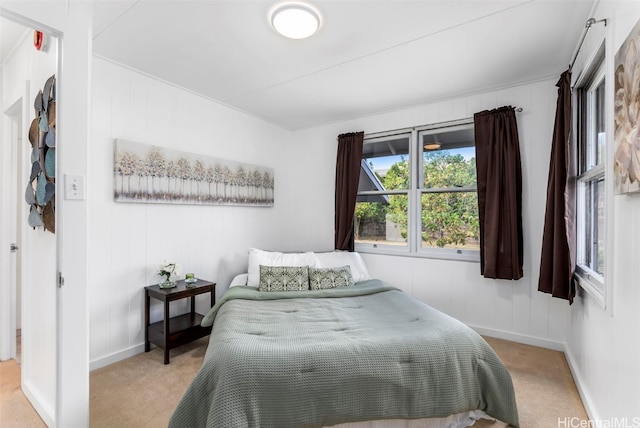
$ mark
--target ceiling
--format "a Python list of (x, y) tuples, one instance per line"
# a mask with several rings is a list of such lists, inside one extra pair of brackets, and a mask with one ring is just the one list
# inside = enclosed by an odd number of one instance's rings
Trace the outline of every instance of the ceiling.
[(294, 40), (283, 38), (270, 27), (269, 12), (282, 1), (274, 0), (118, 0), (94, 0), (93, 50), (96, 55), (159, 78), (291, 130), (301, 129), (443, 99), (557, 76), (566, 69), (594, 4), (594, 0), (466, 0), (376, 0), (308, 0), (320, 13), (322, 22), (319, 32), (308, 39)]

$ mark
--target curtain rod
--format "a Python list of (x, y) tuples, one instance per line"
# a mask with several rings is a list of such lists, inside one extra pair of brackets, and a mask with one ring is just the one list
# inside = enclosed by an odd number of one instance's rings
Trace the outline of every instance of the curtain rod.
[(593, 25), (597, 23), (603, 22), (606, 27), (608, 21), (605, 19), (596, 20), (595, 18), (589, 18), (586, 22), (581, 37), (580, 41), (569, 65), (569, 70), (572, 70), (574, 64), (577, 59), (589, 29)]
[[(365, 132), (364, 138), (366, 139), (382, 137), (390, 136), (415, 130), (434, 129), (447, 127), (452, 126), (460, 125), (473, 124), (473, 117), (469, 117), (467, 118), (459, 119), (435, 123), (434, 124), (415, 126), (411, 127), (394, 129), (392, 130), (369, 133)], [(514, 111), (518, 113), (523, 112), (523, 107), (513, 107)]]

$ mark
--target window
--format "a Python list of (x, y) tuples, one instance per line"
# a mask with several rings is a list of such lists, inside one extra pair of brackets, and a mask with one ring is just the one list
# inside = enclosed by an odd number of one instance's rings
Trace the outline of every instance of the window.
[(577, 147), (578, 151), (577, 220), (577, 272), (581, 280), (581, 285), (589, 291), (595, 291), (597, 296), (603, 299), (604, 291), (606, 226), (605, 217), (605, 175), (606, 135), (605, 84), (605, 73), (604, 66), (602, 61), (587, 81), (578, 91)]
[(479, 251), (479, 224), (476, 182), (475, 149), (473, 125), (463, 125), (447, 129), (443, 133), (441, 129), (429, 129), (418, 133), (422, 156), (420, 158), (420, 189), (421, 208), (420, 215), (421, 233), (420, 246), (424, 249), (449, 249), (460, 255), (464, 249)]
[(358, 251), (413, 254), (429, 257), (472, 260), (479, 260), (479, 227), (476, 186), (475, 151), (473, 124), (470, 120), (365, 136), (355, 217), (355, 238)]

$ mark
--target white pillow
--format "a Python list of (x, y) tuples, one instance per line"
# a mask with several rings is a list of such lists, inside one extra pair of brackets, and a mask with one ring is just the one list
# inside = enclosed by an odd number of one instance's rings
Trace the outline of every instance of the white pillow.
[(249, 249), (248, 270), (248, 275), (247, 286), (259, 287), (260, 273), (259, 266), (288, 266), (292, 267), (296, 266), (307, 266), (314, 267), (316, 262), (313, 252), (297, 253), (286, 253), (266, 251), (251, 248)]
[(243, 274), (236, 275), (232, 280), (229, 286), (229, 288), (236, 286), (246, 286), (247, 284), (248, 275), (247, 273), (243, 273)]
[(354, 282), (356, 282), (371, 279), (365, 263), (360, 254), (356, 252), (340, 251), (335, 251), (331, 252), (315, 253), (316, 265), (315, 267), (322, 268), (336, 268), (349, 265)]

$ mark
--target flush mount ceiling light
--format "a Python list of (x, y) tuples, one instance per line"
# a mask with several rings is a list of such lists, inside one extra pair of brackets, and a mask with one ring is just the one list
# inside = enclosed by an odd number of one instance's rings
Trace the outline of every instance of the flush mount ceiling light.
[(294, 39), (301, 39), (306, 38), (312, 35), (318, 30), (320, 23), (319, 15), (314, 9), (307, 5), (298, 3), (287, 3), (276, 8), (271, 15), (271, 22), (274, 29), (283, 36)]

